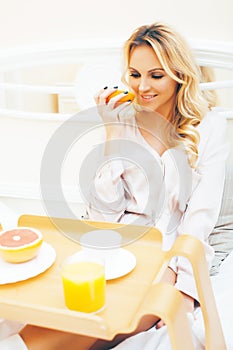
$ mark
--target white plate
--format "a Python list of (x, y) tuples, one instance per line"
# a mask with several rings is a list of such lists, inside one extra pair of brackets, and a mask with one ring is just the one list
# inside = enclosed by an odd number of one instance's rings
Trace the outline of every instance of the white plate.
[(43, 242), (40, 249), (39, 254), (33, 259), (27, 262), (14, 264), (15, 263), (9, 263), (0, 258), (0, 284), (4, 284), (13, 283), (25, 280), (34, 277), (43, 272), (47, 270), (54, 262), (56, 258), (56, 253), (54, 248), (50, 244)]
[(118, 278), (123, 276), (127, 274), (133, 270), (135, 268), (136, 264), (136, 258), (133, 253), (132, 253), (125, 249), (120, 248), (118, 252), (114, 254), (113, 255), (111, 259), (107, 259), (107, 262), (105, 266), (105, 272), (106, 280), (110, 280)]
[(110, 280), (118, 278), (123, 276), (129, 273), (135, 268), (136, 264), (136, 258), (134, 254), (125, 249), (119, 248), (116, 252), (107, 254), (107, 255), (101, 253), (101, 250), (98, 251), (94, 249), (86, 250), (82, 250), (68, 257), (69, 262), (74, 262), (80, 260), (78, 259), (83, 257), (87, 258), (90, 257), (90, 258), (94, 257), (99, 258), (104, 261), (105, 265), (105, 276), (106, 280)]
[(74, 254), (68, 258), (71, 261), (76, 261), (76, 257), (78, 260), (78, 258), (86, 255), (91, 257), (94, 256), (103, 259), (105, 262), (105, 276), (106, 280), (110, 280), (118, 278), (123, 276), (127, 274), (133, 270), (135, 268), (136, 264), (136, 257), (132, 253), (125, 249), (120, 248), (116, 250), (118, 251), (113, 253), (106, 256), (102, 255), (100, 251), (96, 253), (94, 249), (92, 250), (82, 250)]

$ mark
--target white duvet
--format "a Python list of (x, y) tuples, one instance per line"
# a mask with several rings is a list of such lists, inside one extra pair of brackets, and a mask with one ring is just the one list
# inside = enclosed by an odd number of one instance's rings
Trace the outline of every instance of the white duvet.
[[(227, 350), (233, 350), (233, 325), (232, 327), (233, 319), (233, 304), (232, 300), (233, 296), (233, 250), (221, 265), (218, 275), (211, 277), (212, 284), (216, 300), (217, 308), (219, 313), (225, 339)], [(157, 330), (154, 328), (127, 339), (113, 349), (118, 350), (171, 350), (171, 347), (168, 333), (166, 327), (162, 327), (161, 329)], [(196, 350), (205, 350), (205, 331), (200, 307), (195, 310), (195, 317), (189, 314), (189, 319), (191, 324), (194, 344)]]

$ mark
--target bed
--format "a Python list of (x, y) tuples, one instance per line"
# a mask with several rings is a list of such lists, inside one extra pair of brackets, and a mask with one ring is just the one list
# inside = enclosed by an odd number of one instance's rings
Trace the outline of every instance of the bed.
[[(31, 207), (32, 214), (40, 214), (43, 209), (40, 199), (40, 182), (39, 173), (44, 149), (49, 139), (59, 125), (75, 114), (79, 115), (80, 131), (88, 130), (99, 121), (85, 111), (93, 109), (93, 102), (92, 98), (94, 91), (106, 81), (112, 84), (120, 80), (119, 67), (121, 40), (110, 42), (102, 40), (98, 42), (65, 42), (57, 44), (35, 46), (7, 50), (0, 52), (0, 116), (1, 130), (0, 147), (5, 150), (1, 160), (0, 191), (0, 204), (1, 223), (5, 226), (17, 221), (17, 218), (25, 212), (25, 208)], [(233, 288), (233, 276), (231, 269), (233, 258), (233, 153), (233, 43), (226, 43), (203, 40), (190, 40), (190, 44), (194, 51), (199, 65), (205, 67), (214, 68), (216, 80), (201, 82), (201, 90), (206, 91), (216, 90), (219, 96), (219, 102), (216, 108), (221, 115), (228, 120), (228, 137), (230, 148), (230, 152), (227, 163), (225, 188), (220, 215), (214, 230), (210, 236), (210, 243), (215, 247), (216, 255), (211, 271), (213, 284), (218, 308), (228, 349), (233, 349), (233, 339), (230, 328), (233, 312), (233, 307), (230, 301)], [(83, 206), (79, 191), (74, 186), (74, 180), (67, 177), (64, 181), (64, 189), (65, 197), (78, 215), (82, 216)], [(204, 338), (201, 315), (196, 314), (198, 321), (194, 325), (195, 331), (202, 343)], [(49, 200), (57, 201), (56, 194), (52, 188), (49, 192)], [(225, 300), (230, 300), (227, 308)]]

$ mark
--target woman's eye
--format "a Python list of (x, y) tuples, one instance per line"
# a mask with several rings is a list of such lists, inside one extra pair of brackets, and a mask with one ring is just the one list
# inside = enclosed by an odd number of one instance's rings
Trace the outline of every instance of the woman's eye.
[(135, 78), (141, 77), (140, 76), (140, 74), (138, 73), (130, 73), (129, 76)]
[(163, 78), (163, 75), (152, 75), (152, 78), (155, 79), (159, 79)]

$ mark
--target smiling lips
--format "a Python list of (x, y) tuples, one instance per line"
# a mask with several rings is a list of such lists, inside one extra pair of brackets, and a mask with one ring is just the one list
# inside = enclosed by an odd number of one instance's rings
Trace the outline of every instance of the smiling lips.
[(142, 95), (140, 96), (142, 100), (147, 100), (147, 101), (151, 100), (157, 96), (157, 94), (153, 94), (155, 95)]

